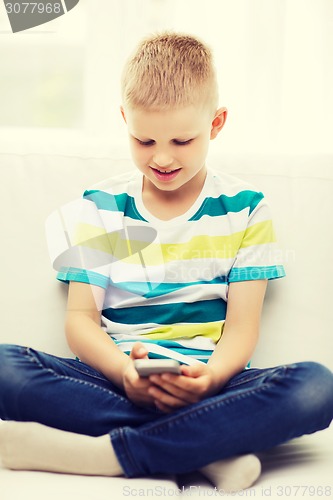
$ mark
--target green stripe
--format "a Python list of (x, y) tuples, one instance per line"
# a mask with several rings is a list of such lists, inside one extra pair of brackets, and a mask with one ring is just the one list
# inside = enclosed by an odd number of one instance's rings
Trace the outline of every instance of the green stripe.
[(206, 215), (213, 217), (225, 215), (230, 212), (240, 212), (246, 208), (250, 209), (248, 215), (250, 215), (264, 197), (263, 193), (249, 190), (244, 190), (233, 196), (222, 195), (216, 198), (209, 197), (205, 199), (198, 211), (188, 220), (195, 221)]

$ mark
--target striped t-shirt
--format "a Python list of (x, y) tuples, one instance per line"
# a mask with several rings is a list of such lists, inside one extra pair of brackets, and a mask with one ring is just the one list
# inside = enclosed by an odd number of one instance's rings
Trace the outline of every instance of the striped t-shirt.
[(84, 193), (83, 198), (64, 207), (58, 212), (57, 223), (53, 220), (53, 228), (59, 228), (51, 235), (55, 267), (58, 271), (58, 279), (65, 282), (76, 281), (96, 285), (106, 289), (101, 325), (124, 352), (129, 353), (135, 341), (145, 342), (151, 357), (170, 357), (189, 364), (196, 360), (206, 362), (222, 334), (226, 313), (229, 282), (278, 278), (284, 276), (283, 266), (279, 264), (270, 212), (264, 196), (250, 185), (234, 177), (209, 170), (201, 193), (196, 201), (185, 214), (167, 221), (158, 219), (149, 213), (142, 201), (142, 174), (137, 172), (109, 180)]

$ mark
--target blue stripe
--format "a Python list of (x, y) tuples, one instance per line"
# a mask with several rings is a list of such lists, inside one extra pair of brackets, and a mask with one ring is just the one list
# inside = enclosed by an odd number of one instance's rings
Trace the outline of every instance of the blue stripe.
[(94, 285), (101, 287), (105, 289), (109, 286), (109, 278), (105, 276), (95, 272), (77, 268), (67, 267), (69, 268), (61, 268), (56, 277), (60, 281), (64, 282), (68, 284), (71, 281), (84, 283)]
[(171, 303), (160, 305), (139, 306), (134, 308), (130, 307), (116, 309), (110, 308), (103, 311), (103, 315), (108, 319), (114, 322), (122, 324), (143, 324), (152, 323), (168, 325), (178, 323), (204, 323), (224, 320), (226, 313), (226, 303), (221, 299), (199, 301), (192, 303)]
[(98, 209), (117, 212), (122, 212), (125, 216), (135, 220), (141, 220), (147, 222), (139, 213), (136, 208), (134, 198), (125, 193), (115, 195), (113, 194), (98, 190), (88, 190), (84, 193), (83, 197), (88, 200), (92, 201)]
[(248, 281), (266, 279), (270, 280), (273, 279), (280, 278), (285, 276), (285, 271), (282, 265), (276, 266), (268, 266), (264, 267), (262, 266), (258, 266), (239, 268), (234, 268), (229, 272), (228, 282)]
[(233, 196), (222, 195), (216, 198), (209, 197), (205, 199), (198, 211), (188, 220), (195, 221), (206, 215), (213, 217), (218, 216), (223, 216), (230, 212), (239, 212), (247, 208), (249, 209), (248, 215), (250, 215), (264, 197), (263, 193), (249, 190), (244, 190)]
[(212, 285), (216, 284), (221, 285), (227, 285), (227, 276), (221, 276), (209, 281), (183, 282), (185, 283), (168, 283), (146, 282), (129, 282), (111, 283), (115, 287), (146, 298), (152, 298), (176, 292), (186, 287), (192, 286), (203, 285)]

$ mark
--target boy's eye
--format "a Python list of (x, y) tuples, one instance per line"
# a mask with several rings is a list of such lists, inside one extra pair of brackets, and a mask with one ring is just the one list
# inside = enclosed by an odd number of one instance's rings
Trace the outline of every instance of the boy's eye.
[(147, 141), (142, 141), (138, 139), (136, 139), (139, 144), (143, 146), (150, 146), (154, 144), (154, 141), (153, 140)]
[[(181, 141), (174, 139), (173, 142), (175, 145), (180, 146), (184, 146), (190, 144), (193, 140), (194, 139), (190, 139), (185, 141)], [(140, 145), (145, 146), (151, 146), (155, 144), (155, 141), (153, 140), (146, 141), (142, 141), (137, 138), (136, 139), (136, 140)]]
[(174, 140), (174, 144), (177, 145), (182, 146), (190, 144), (193, 140), (194, 139), (188, 139), (190, 140), (182, 141)]

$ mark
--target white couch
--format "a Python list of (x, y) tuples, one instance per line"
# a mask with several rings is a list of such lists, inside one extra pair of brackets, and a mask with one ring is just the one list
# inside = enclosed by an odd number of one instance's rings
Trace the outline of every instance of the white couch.
[[(333, 212), (333, 156), (223, 156), (217, 161), (211, 156), (208, 164), (250, 181), (263, 191), (270, 201), (287, 277), (270, 283), (263, 313), (261, 338), (252, 362), (252, 366), (267, 366), (303, 360), (319, 361), (333, 370), (333, 346), (331, 320), (331, 292), (333, 241), (330, 216)], [(127, 158), (85, 158), (50, 155), (23, 155), (1, 154), (0, 213), (2, 250), (1, 281), (1, 315), (0, 342), (24, 344), (58, 355), (71, 355), (64, 338), (63, 323), (67, 287), (56, 281), (47, 250), (44, 227), (46, 217), (59, 206), (81, 195), (83, 189), (105, 178), (132, 167)], [(202, 496), (214, 493), (211, 486), (196, 473), (176, 478), (132, 479), (71, 476), (33, 472), (14, 472), (0, 468), (0, 500), (14, 500), (31, 497), (37, 500), (122, 498), (128, 496)], [(333, 461), (333, 433), (331, 428), (311, 436), (306, 436), (281, 446), (262, 455), (263, 472), (258, 482), (247, 494), (253, 496), (312, 498), (330, 492), (324, 487), (333, 487), (331, 476)]]

